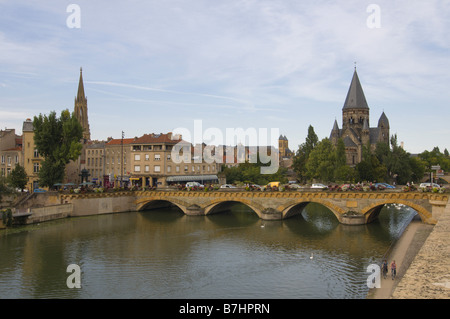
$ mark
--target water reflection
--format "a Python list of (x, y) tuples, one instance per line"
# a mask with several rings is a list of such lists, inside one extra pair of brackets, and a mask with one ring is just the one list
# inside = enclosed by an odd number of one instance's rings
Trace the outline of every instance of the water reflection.
[[(282, 221), (262, 221), (251, 209), (241, 204), (235, 204), (228, 211), (206, 216), (186, 216), (176, 208), (165, 208), (156, 210), (67, 219), (0, 232), (0, 298), (364, 298), (366, 293), (367, 265), (381, 258), (391, 243), (415, 213), (407, 208), (384, 207), (375, 223), (362, 226), (342, 226), (330, 211), (317, 204), (310, 204), (300, 208), (302, 213)], [(68, 289), (66, 267), (74, 262), (82, 268), (82, 289)]]

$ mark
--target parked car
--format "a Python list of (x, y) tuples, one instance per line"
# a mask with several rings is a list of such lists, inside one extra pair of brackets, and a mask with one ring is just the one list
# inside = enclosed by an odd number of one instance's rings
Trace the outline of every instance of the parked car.
[(189, 182), (187, 183), (186, 184), (186, 188), (190, 188), (195, 187), (200, 188), (204, 188), (204, 185), (197, 182)]
[(318, 189), (326, 189), (329, 187), (325, 185), (320, 183), (315, 183), (311, 185), (311, 188)]
[(287, 186), (291, 189), (299, 189), (302, 187), (300, 185), (296, 184), (290, 184)]
[(440, 188), (440, 185), (435, 183), (421, 183), (420, 186), (421, 188), (424, 187)]
[(267, 185), (267, 187), (278, 187), (280, 186), (280, 182), (269, 182)]
[(221, 189), (230, 188), (236, 188), (236, 187), (230, 184), (224, 184), (220, 186)]
[(259, 185), (255, 184), (251, 184), (249, 187), (250, 189), (257, 190), (263, 190), (263, 187)]
[(385, 183), (376, 183), (375, 186), (376, 187), (378, 188), (379, 186), (390, 189), (395, 189), (395, 186)]
[(33, 192), (36, 193), (42, 193), (46, 192), (46, 190), (41, 188), (37, 188), (36, 190), (35, 188)]

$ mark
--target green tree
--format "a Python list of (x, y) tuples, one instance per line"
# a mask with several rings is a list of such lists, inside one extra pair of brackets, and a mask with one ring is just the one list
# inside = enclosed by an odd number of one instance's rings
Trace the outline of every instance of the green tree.
[(398, 184), (405, 184), (411, 180), (412, 176), (412, 171), (409, 160), (410, 154), (406, 152), (403, 148), (398, 145), (397, 140), (397, 136), (396, 134), (391, 137), (391, 151), (386, 159), (386, 165), (389, 176), (397, 181)]
[(307, 174), (306, 164), (308, 160), (310, 154), (315, 147), (318, 143), (318, 138), (314, 130), (313, 126), (310, 125), (308, 128), (308, 133), (304, 143), (299, 146), (299, 148), (294, 157), (292, 166), (294, 171), (297, 175), (297, 179), (303, 182), (305, 182), (308, 177)]
[(82, 138), (82, 127), (76, 117), (67, 110), (63, 110), (58, 118), (55, 111), (51, 112), (48, 116), (40, 114), (37, 118), (35, 115), (33, 122), (34, 132), (34, 139), (36, 147), (40, 155), (44, 156), (44, 160), (42, 163), (42, 167), (39, 172), (39, 182), (41, 186), (52, 186), (58, 182), (63, 182), (65, 166), (72, 160), (76, 160), (81, 154), (82, 145), (80, 141)]
[(314, 179), (319, 180), (326, 183), (330, 181), (334, 180), (334, 174), (336, 159), (336, 154), (333, 146), (331, 142), (328, 138), (324, 138), (319, 142), (317, 144), (310, 154), (308, 160), (306, 164), (306, 171), (307, 175), (310, 179)]
[(417, 157), (410, 157), (409, 162), (412, 171), (412, 175), (411, 177), (412, 181), (416, 182), (420, 182), (424, 175), (426, 171), (426, 162)]
[(28, 181), (28, 177), (24, 167), (18, 164), (17, 163), (15, 167), (11, 172), (11, 173), (8, 177), (8, 181), (11, 186), (15, 188), (18, 188), (22, 190), (24, 189)]

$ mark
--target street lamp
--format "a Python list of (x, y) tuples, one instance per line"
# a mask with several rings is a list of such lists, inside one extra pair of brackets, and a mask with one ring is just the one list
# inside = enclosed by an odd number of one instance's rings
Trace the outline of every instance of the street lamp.
[(121, 147), (121, 172), (120, 176), (122, 177), (120, 177), (121, 183), (121, 187), (123, 187), (123, 143), (124, 133), (122, 130)]

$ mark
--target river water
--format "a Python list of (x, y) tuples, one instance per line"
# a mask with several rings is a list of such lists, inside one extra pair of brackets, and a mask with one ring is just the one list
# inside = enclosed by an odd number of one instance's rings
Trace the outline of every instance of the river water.
[[(174, 208), (64, 219), (0, 231), (0, 298), (189, 298), (252, 298), (288, 299), (297, 298), (365, 298), (367, 293), (368, 266), (379, 261), (417, 212), (406, 207), (385, 206), (375, 222), (362, 226), (347, 226), (340, 224), (332, 213), (321, 205), (308, 204), (300, 215), (281, 221), (263, 221), (246, 206), (237, 204), (228, 212), (206, 216), (187, 216)], [(80, 266), (81, 288), (68, 288), (66, 281), (73, 274), (66, 270), (71, 263)]]

